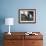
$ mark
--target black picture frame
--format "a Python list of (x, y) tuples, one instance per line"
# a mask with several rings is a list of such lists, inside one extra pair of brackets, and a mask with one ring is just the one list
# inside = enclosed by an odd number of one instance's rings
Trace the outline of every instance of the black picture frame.
[(19, 15), (19, 21), (17, 22), (22, 23), (36, 23), (36, 9), (19, 9), (18, 13)]

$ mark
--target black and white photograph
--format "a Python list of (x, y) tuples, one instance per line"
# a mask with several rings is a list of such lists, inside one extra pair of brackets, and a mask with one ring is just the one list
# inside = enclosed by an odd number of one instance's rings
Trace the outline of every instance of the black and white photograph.
[(36, 23), (36, 9), (19, 9), (19, 23)]

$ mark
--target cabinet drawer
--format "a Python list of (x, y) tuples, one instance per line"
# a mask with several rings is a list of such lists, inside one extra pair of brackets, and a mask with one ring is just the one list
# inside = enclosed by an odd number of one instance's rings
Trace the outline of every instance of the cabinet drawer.
[(3, 39), (9, 40), (7, 39), (12, 40), (20, 40), (24, 39), (24, 36), (22, 35), (14, 35), (16, 36), (11, 35), (7, 35), (3, 37), (5, 38)]
[(16, 45), (16, 41), (14, 40), (5, 40), (4, 42), (4, 46), (15, 46)]
[(29, 35), (25, 35), (25, 41), (27, 38), (27, 40), (31, 39), (29, 40), (33, 39), (34, 41), (34, 39), (36, 40), (40, 39), (38, 40), (43, 40), (43, 36), (39, 35), (38, 36), (36, 35), (31, 36)]
[(23, 40), (5, 40), (4, 42), (4, 46), (23, 46)]
[(25, 40), (24, 42), (24, 46), (43, 46), (43, 41), (41, 40)]

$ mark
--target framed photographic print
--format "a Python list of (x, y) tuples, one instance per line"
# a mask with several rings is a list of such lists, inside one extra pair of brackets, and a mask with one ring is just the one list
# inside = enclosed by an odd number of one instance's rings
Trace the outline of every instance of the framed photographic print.
[(19, 23), (36, 23), (36, 9), (19, 9)]

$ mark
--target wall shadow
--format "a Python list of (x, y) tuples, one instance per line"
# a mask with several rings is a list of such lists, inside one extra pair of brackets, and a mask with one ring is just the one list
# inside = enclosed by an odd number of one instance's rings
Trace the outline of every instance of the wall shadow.
[(4, 36), (3, 35), (4, 33), (2, 31), (2, 26), (4, 25), (5, 21), (5, 17), (4, 16), (0, 16), (0, 46), (4, 46), (3, 43)]

